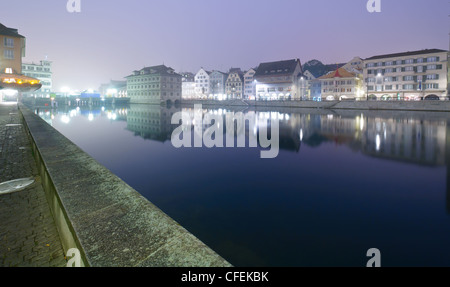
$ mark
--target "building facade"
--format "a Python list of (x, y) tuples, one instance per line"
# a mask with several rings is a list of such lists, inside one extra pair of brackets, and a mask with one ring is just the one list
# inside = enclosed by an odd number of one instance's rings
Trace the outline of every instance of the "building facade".
[(201, 99), (205, 99), (209, 97), (210, 91), (210, 76), (211, 72), (201, 68), (195, 76), (195, 92), (196, 98)]
[(320, 80), (318, 79), (314, 79), (309, 81), (309, 92), (310, 96), (309, 99), (315, 101), (321, 101), (322, 99), (322, 84)]
[(212, 71), (210, 75), (210, 95), (211, 93), (213, 99), (221, 99), (224, 97), (225, 93), (226, 83), (228, 76), (228, 74), (220, 71)]
[(228, 77), (226, 81), (226, 87), (225, 91), (227, 99), (241, 99), (243, 98), (244, 86), (244, 74), (240, 68), (231, 68), (229, 72)]
[(327, 74), (319, 78), (321, 85), (322, 90), (321, 97), (322, 100), (332, 101), (337, 100), (361, 100), (365, 99), (363, 81), (362, 74), (359, 74), (352, 72), (347, 71), (346, 69), (342, 67), (333, 72)]
[(254, 77), (256, 88), (256, 96), (257, 100), (299, 100), (301, 95), (299, 84), (303, 73), (301, 64), (299, 59), (294, 59), (292, 60), (281, 61), (275, 62), (261, 63), (256, 70)]
[(22, 73), (27, 76), (39, 79), (42, 85), (41, 89), (37, 91), (32, 94), (38, 97), (48, 97), (52, 92), (53, 88), (52, 81), (52, 61), (42, 60), (39, 64), (33, 63), (22, 63)]
[(22, 57), (25, 57), (25, 46), (26, 42), (25, 37), (19, 34), (17, 29), (9, 28), (5, 26), (0, 23), (0, 71), (5, 73), (5, 69), (12, 69), (13, 73), (18, 74), (22, 74)]
[(448, 96), (448, 86), (449, 82), (448, 67), (448, 51), (436, 49), (424, 50), (409, 52), (374, 56), (364, 60), (364, 77), (366, 88), (366, 95), (369, 100), (431, 100), (436, 99), (445, 100)]
[(247, 99), (251, 99), (249, 100), (255, 99), (256, 93), (256, 86), (254, 80), (254, 76), (256, 72), (256, 70), (252, 68), (251, 69), (247, 71), (244, 75), (244, 98)]
[(180, 73), (182, 77), (182, 99), (191, 99), (195, 98), (195, 76), (193, 73), (187, 72), (182, 72), (184, 73)]
[(171, 68), (164, 65), (157, 66), (147, 67), (135, 72), (131, 75), (126, 77), (127, 81), (127, 89), (128, 97), (130, 97), (130, 103), (155, 104), (163, 104), (176, 103), (181, 101), (182, 87), (182, 76), (178, 74)]

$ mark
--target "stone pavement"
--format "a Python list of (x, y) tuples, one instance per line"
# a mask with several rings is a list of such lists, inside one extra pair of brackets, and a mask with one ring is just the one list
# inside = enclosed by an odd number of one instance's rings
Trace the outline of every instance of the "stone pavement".
[(0, 266), (31, 267), (64, 267), (66, 262), (59, 235), (43, 190), (35, 161), (32, 155), (31, 144), (24, 127), (16, 124), (22, 124), (20, 113), (16, 105), (8, 106), (0, 104), (0, 183), (16, 179), (33, 177), (36, 182), (24, 190), (8, 194), (0, 194)]

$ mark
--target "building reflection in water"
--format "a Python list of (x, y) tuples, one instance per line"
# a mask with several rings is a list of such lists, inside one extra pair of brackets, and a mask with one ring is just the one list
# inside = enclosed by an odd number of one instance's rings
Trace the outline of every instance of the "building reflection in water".
[[(223, 129), (224, 147), (226, 137), (236, 137), (236, 144), (239, 137), (245, 137), (247, 147), (250, 140), (256, 140), (259, 128), (266, 126), (270, 123), (270, 119), (275, 119), (279, 121), (280, 149), (299, 153), (302, 143), (311, 147), (317, 147), (324, 143), (333, 143), (339, 145), (345, 145), (354, 151), (373, 157), (434, 167), (445, 166), (447, 170), (446, 209), (450, 214), (450, 116), (446, 113), (439, 114), (431, 113), (417, 113), (378, 111), (346, 111), (318, 110), (304, 111), (300, 114), (291, 110), (284, 111), (262, 110), (247, 110), (243, 112), (248, 120), (244, 126), (235, 124), (236, 134), (233, 134), (233, 129), (226, 129), (232, 123), (226, 121), (227, 112), (236, 114), (243, 111), (236, 109), (212, 109), (206, 108), (201, 111), (203, 117), (208, 114), (222, 116), (224, 125)], [(60, 120), (70, 122), (71, 118), (81, 115), (93, 120), (99, 116), (105, 116), (112, 120), (122, 120), (127, 122), (127, 129), (143, 138), (163, 142), (170, 141), (173, 131), (180, 125), (171, 125), (171, 119), (174, 114), (181, 111), (188, 112), (194, 125), (194, 108), (167, 107), (147, 105), (131, 105), (128, 109), (122, 108), (106, 111), (103, 107), (100, 111), (73, 109), (58, 112)], [(51, 110), (38, 110), (38, 114), (51, 124), (55, 117)], [(209, 125), (202, 124), (193, 129), (193, 133), (202, 136)]]
[(171, 125), (171, 119), (174, 114), (181, 111), (181, 108), (173, 106), (171, 107), (165, 107), (157, 105), (147, 105), (131, 104), (128, 110), (127, 117), (127, 129), (135, 133), (135, 135), (147, 139), (159, 141), (161, 142), (170, 141), (172, 132), (176, 127), (175, 125)]

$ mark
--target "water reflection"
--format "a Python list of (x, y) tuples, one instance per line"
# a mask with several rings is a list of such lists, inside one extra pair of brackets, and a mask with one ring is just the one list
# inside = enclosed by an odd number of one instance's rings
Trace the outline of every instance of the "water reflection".
[[(450, 232), (448, 228), (450, 207), (450, 113), (440, 113), (335, 110), (249, 109), (236, 107), (220, 108), (203, 107), (202, 114), (220, 115), (224, 120), (224, 140), (227, 136), (252, 138), (272, 119), (279, 120), (280, 154), (278, 158), (266, 161), (252, 155), (250, 149), (175, 149), (170, 142), (172, 132), (180, 125), (171, 125), (171, 119), (176, 112), (186, 111), (194, 121), (194, 107), (165, 107), (145, 105), (133, 105), (120, 108), (38, 110), (37, 113), (106, 166), (236, 266), (268, 266), (333, 265), (364, 266), (365, 252), (375, 246), (390, 256), (384, 256), (387, 265), (448, 265)], [(236, 125), (237, 134), (229, 134), (226, 113), (241, 113), (252, 119), (243, 126)], [(192, 133), (203, 133), (209, 126), (201, 125), (199, 130), (192, 129)]]
[[(267, 124), (270, 119), (275, 119), (279, 120), (280, 149), (293, 152), (299, 153), (302, 143), (312, 147), (319, 147), (325, 143), (333, 143), (337, 145), (346, 145), (356, 152), (360, 152), (365, 155), (381, 159), (391, 160), (429, 166), (447, 166), (447, 210), (450, 214), (450, 113), (397, 112), (383, 111), (372, 112), (368, 111), (326, 110), (302, 110), (302, 114), (296, 110), (284, 109), (279, 111), (267, 110), (252, 110), (240, 108), (203, 108), (202, 115), (211, 114), (222, 116), (225, 124), (224, 133), (229, 136), (250, 138), (256, 136), (260, 127)], [(52, 125), (56, 116), (63, 124), (70, 124), (71, 119), (80, 116), (85, 117), (91, 122), (103, 116), (112, 121), (126, 121), (128, 130), (145, 139), (163, 142), (170, 141), (173, 132), (177, 125), (171, 124), (172, 115), (181, 111), (187, 112), (194, 120), (194, 107), (168, 107), (149, 105), (131, 105), (112, 109), (106, 109), (102, 107), (98, 109), (80, 108), (61, 108), (57, 110), (52, 110), (35, 108), (35, 113)], [(226, 121), (226, 113), (238, 113), (242, 112), (253, 119), (253, 126), (236, 125), (236, 134), (232, 134), (233, 130), (225, 127), (231, 123)], [(195, 133), (203, 134), (209, 126), (203, 124), (200, 130), (193, 129)]]
[(131, 104), (128, 110), (127, 123), (127, 129), (133, 132), (137, 136), (147, 139), (164, 142), (169, 140), (170, 142), (171, 135), (175, 127), (171, 123), (172, 116), (177, 112), (181, 111), (181, 108), (171, 107), (166, 107), (154, 105), (135, 105)]

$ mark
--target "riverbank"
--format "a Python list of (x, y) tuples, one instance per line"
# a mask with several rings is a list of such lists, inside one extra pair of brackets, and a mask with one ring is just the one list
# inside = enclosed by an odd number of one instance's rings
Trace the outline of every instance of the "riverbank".
[(218, 101), (212, 100), (182, 100), (182, 104), (185, 105), (192, 106), (196, 104), (201, 104), (204, 106), (216, 107), (221, 108), (225, 107), (266, 108), (292, 108), (327, 109), (360, 110), (386, 110), (409, 111), (419, 111), (442, 112), (450, 112), (450, 101), (329, 101), (318, 102), (312, 101), (259, 101), (237, 100)]
[(31, 144), (16, 104), (10, 105), (0, 104), (0, 183), (26, 178), (34, 181), (31, 185), (17, 189), (12, 189), (10, 185), (0, 187), (0, 266), (5, 267), (64, 267), (66, 263), (60, 238), (48, 204), (36, 164), (31, 151)]
[(45, 191), (65, 252), (70, 249), (76, 248), (81, 252), (82, 266), (105, 267), (230, 267), (229, 263), (115, 175), (88, 155), (69, 140), (24, 106), (20, 104), (20, 111), (23, 117), (24, 125), (32, 138), (32, 148)]

